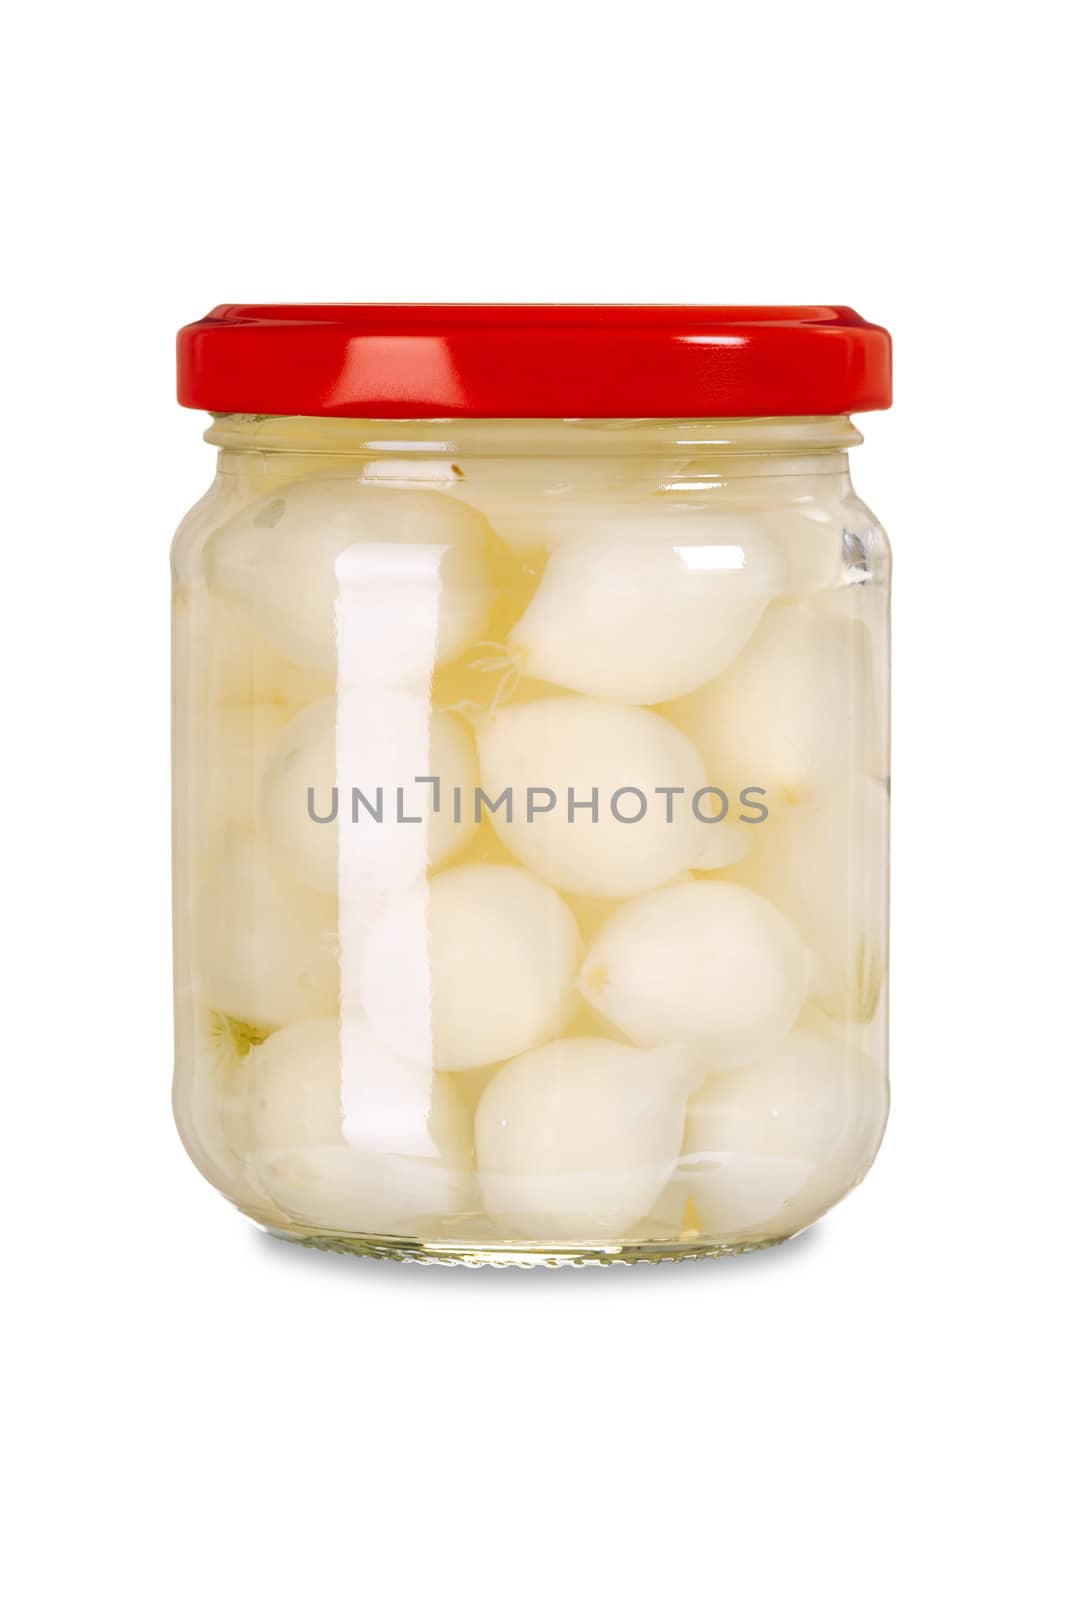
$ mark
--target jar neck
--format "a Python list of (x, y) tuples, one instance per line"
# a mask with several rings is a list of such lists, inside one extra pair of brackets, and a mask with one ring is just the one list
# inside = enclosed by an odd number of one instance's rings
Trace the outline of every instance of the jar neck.
[(284, 417), (227, 414), (215, 416), (204, 438), (228, 456), (289, 454), (322, 458), (323, 466), (393, 457), (440, 458), (596, 458), (625, 460), (640, 457), (663, 462), (668, 475), (699, 478), (848, 473), (847, 450), (862, 442), (862, 436), (847, 416), (721, 419), (499, 419), (445, 418), (386, 420), (355, 418)]

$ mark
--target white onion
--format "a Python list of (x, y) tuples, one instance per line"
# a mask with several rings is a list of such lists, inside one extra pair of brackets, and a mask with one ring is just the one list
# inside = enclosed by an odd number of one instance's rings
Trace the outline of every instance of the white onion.
[(335, 609), (343, 582), (347, 598), (362, 598), (365, 627), (375, 655), (365, 665), (385, 682), (402, 676), (411, 641), (376, 629), (383, 594), (403, 603), (413, 633), (429, 633), (437, 661), (449, 660), (484, 635), (492, 595), (485, 555), (487, 530), (484, 520), (464, 504), (433, 492), (398, 492), (340, 477), (307, 478), (248, 506), (216, 531), (205, 547), (204, 564), (211, 590), (241, 602), (283, 655), (315, 671), (332, 674), (336, 664)]
[(738, 1071), (712, 1075), (690, 1100), (679, 1170), (655, 1209), (655, 1216), (723, 1241), (786, 1237), (811, 1223), (860, 1179), (873, 1158), (886, 1120), (887, 1098), (884, 1074), (872, 1060), (823, 1032), (799, 1028), (767, 1055)]
[(198, 869), (217, 860), (228, 834), (235, 828), (254, 831), (257, 787), (265, 753), (290, 718), (329, 687), (328, 681), (293, 665), (271, 649), (235, 607), (204, 592), (182, 590), (175, 595), (174, 630), (174, 673), (177, 695), (174, 730), (177, 769), (183, 776), (174, 798), (178, 831), (186, 827)]
[(336, 1022), (310, 1021), (282, 1029), (253, 1051), (248, 1064), (255, 1080), (249, 1130), (257, 1179), (291, 1218), (308, 1226), (352, 1232), (405, 1234), (471, 1205), (472, 1140), (469, 1115), (450, 1082), (390, 1057), (363, 1022), (346, 1023), (340, 1036)]
[(482, 1095), (474, 1121), (478, 1179), (486, 1209), (502, 1231), (513, 1237), (535, 1240), (616, 1238), (648, 1210), (671, 1174), (682, 1141), (687, 1085), (691, 1083), (692, 1062), (676, 1051), (640, 1051), (602, 1038), (566, 1038), (523, 1054), (500, 1068)]
[(631, 460), (604, 458), (530, 458), (521, 459), (462, 458), (452, 492), (482, 513), (497, 537), (519, 556), (554, 546), (603, 525), (633, 502), (627, 495), (638, 480)]
[(574, 916), (556, 892), (520, 867), (480, 863), (447, 869), (424, 885), (393, 901), (369, 926), (362, 954), (361, 992), (365, 1013), (381, 1039), (400, 1056), (445, 1070), (475, 1069), (534, 1046), (564, 1027), (575, 1002), (573, 982), (579, 955), (579, 934)]
[(639, 1045), (681, 1045), (700, 1049), (708, 1072), (734, 1068), (772, 1048), (791, 1028), (807, 995), (812, 966), (811, 956), (786, 918), (769, 902), (733, 884), (699, 880), (659, 890), (621, 906), (602, 927), (581, 969), (579, 987), (585, 999)]
[(287, 712), (270, 703), (261, 705), (219, 707), (200, 719), (193, 739), (187, 747), (181, 767), (181, 786), (175, 793), (175, 824), (188, 828), (194, 872), (214, 870), (235, 835), (254, 833), (256, 825), (256, 797), (266, 754), (287, 723)]
[(712, 489), (704, 489), (724, 511), (743, 516), (770, 538), (782, 556), (785, 570), (781, 593), (793, 599), (811, 597), (849, 582), (858, 549), (877, 525), (866, 506), (854, 495), (847, 471), (791, 474), (787, 476), (733, 476), (726, 467), (727, 479)]
[(499, 539), (515, 555), (523, 557), (608, 528), (623, 517), (647, 516), (656, 503), (648, 498), (660, 481), (659, 468), (636, 456), (549, 456), (514, 454), (502, 457), (461, 455), (454, 459), (433, 455), (379, 457), (363, 466), (364, 483), (411, 489), (434, 489), (448, 494), (481, 513)]
[(811, 604), (814, 610), (842, 619), (866, 632), (873, 679), (870, 728), (862, 752), (870, 775), (885, 779), (889, 776), (890, 636), (890, 613), (889, 592), (885, 582), (851, 582), (813, 597)]
[(179, 588), (174, 596), (174, 680), (190, 709), (198, 716), (217, 708), (234, 708), (253, 705), (277, 708), (291, 714), (325, 694), (331, 686), (329, 678), (296, 665), (275, 650), (261, 632), (252, 626), (240, 607), (203, 589)]
[(174, 1108), (182, 1139), (197, 1166), (233, 1203), (262, 1217), (271, 1214), (271, 1200), (255, 1179), (247, 1160), (249, 1153), (247, 1115), (251, 1074), (246, 1070), (251, 1048), (263, 1039), (264, 1031), (195, 1004), (190, 997), (176, 1009), (176, 1058), (183, 1066), (175, 1081)]
[(770, 506), (765, 521), (787, 563), (786, 592), (793, 598), (814, 598), (842, 587), (861, 586), (869, 582), (882, 587), (888, 576), (889, 551), (884, 530), (854, 491), (846, 473), (808, 479), (809, 492), (797, 500)]
[(723, 670), (744, 646), (769, 601), (780, 591), (783, 561), (772, 544), (741, 519), (720, 517), (694, 506), (668, 504), (649, 513), (615, 517), (598, 532), (562, 543), (551, 555), (536, 593), (509, 636), (530, 676), (594, 696), (634, 704), (654, 704), (684, 695)]
[(235, 836), (216, 870), (205, 882), (194, 906), (192, 947), (196, 993), (202, 1005), (250, 1024), (271, 1027), (310, 1017), (324, 1017), (336, 1012), (338, 1000), (337, 901), (298, 885), (278, 870), (262, 845), (249, 837)]
[[(338, 830), (353, 824), (350, 789), (338, 784), (337, 758), (338, 704), (331, 696), (309, 707), (286, 726), (272, 746), (266, 760), (260, 790), (259, 813), (266, 838), (277, 857), (298, 879), (321, 892), (338, 892)], [(445, 710), (424, 708), (429, 722), (429, 759), (426, 773), (413, 770), (404, 773), (404, 815), (427, 818), (428, 865), (435, 868), (469, 841), (475, 830), (472, 799), (478, 775), (472, 736), (460, 720)], [(371, 771), (361, 772), (362, 789), (373, 804), (384, 773)], [(338, 788), (336, 821), (318, 822), (309, 817), (308, 790), (313, 789), (316, 817), (330, 816), (333, 788)], [(382, 809), (395, 816), (396, 786), (385, 784)], [(433, 812), (433, 786), (414, 782), (417, 776), (431, 776), (439, 781), (439, 810)], [(453, 791), (462, 790), (461, 822), (454, 821)], [(365, 819), (363, 827), (375, 826)]]
[(884, 782), (849, 773), (830, 786), (804, 798), (795, 808), (786, 808), (752, 830), (756, 838), (746, 860), (728, 869), (728, 877), (767, 897), (789, 917), (820, 961), (812, 991), (833, 1018), (867, 1021), (874, 1015), (884, 980), (886, 951), (888, 795)]
[(836, 475), (826, 478), (805, 478), (802, 485), (811, 491), (800, 498), (801, 482), (789, 484), (790, 502), (785, 504), (778, 498), (766, 500), (760, 521), (780, 549), (786, 566), (783, 592), (795, 599), (807, 597), (842, 582), (844, 570), (844, 524), (846, 517), (842, 490), (847, 488), (847, 475)]
[[(489, 815), (492, 826), (504, 843), (526, 866), (562, 889), (585, 895), (620, 898), (662, 885), (690, 867), (713, 868), (738, 859), (750, 842), (751, 826), (735, 822), (729, 811), (722, 822), (698, 821), (691, 801), (707, 783), (702, 761), (689, 740), (664, 718), (649, 710), (574, 696), (555, 696), (497, 710), (477, 732), (482, 786), (492, 801), (510, 788), (514, 796), (511, 822), (502, 808)], [(527, 810), (528, 790), (547, 789), (556, 797), (553, 810), (533, 813)], [(640, 821), (620, 821), (611, 806), (622, 816), (636, 815), (642, 802), (624, 790), (638, 790), (648, 807)], [(667, 821), (667, 799), (655, 790), (672, 787), (683, 791), (673, 799), (673, 820)], [(716, 816), (722, 805), (713, 799), (703, 802), (701, 815)], [(598, 790), (597, 818), (586, 806)], [(546, 797), (534, 797), (534, 805), (548, 804)], [(571, 821), (570, 793), (576, 803)]]
[(860, 622), (805, 604), (771, 606), (741, 654), (725, 672), (668, 709), (695, 744), (714, 783), (736, 793), (750, 785), (768, 790), (773, 808), (778, 791), (788, 789), (794, 796), (831, 782), (850, 769), (867, 770), (875, 760), (876, 718), (870, 634)]

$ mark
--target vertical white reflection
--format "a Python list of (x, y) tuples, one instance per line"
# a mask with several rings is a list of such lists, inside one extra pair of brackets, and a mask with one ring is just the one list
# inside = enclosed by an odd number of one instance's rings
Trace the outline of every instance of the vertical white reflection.
[(342, 1020), (341, 1093), (344, 1141), (364, 1154), (431, 1159), (439, 1156), (429, 1125), (432, 1076), (426, 1067), (399, 1059), (379, 1042), (366, 1022), (357, 1016), (348, 1013)]
[[(338, 668), (336, 752), (339, 805), (338, 877), (341, 1004), (341, 1092), (346, 1140), (357, 1147), (391, 1115), (391, 1105), (416, 1128), (428, 1123), (432, 1082), (432, 1040), (426, 875), (433, 786), (413, 782), (430, 774), (431, 687), (441, 606), (443, 547), (359, 542), (337, 557), (336, 631)], [(404, 1008), (414, 1064), (403, 1070), (369, 1038), (360, 1000), (360, 957), (369, 921), (402, 895), (408, 905), (395, 941), (390, 986)], [(375, 812), (362, 805), (353, 821), (353, 790), (361, 791)], [(398, 1130), (393, 1128), (394, 1150), (406, 1148)]]

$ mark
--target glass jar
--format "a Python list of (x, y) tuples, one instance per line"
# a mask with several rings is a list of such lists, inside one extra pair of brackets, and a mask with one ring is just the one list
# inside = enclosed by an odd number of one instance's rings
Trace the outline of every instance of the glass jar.
[(185, 1146), (204, 1176), (249, 1217), (284, 1238), (372, 1255), (472, 1263), (602, 1263), (740, 1252), (777, 1242), (810, 1225), (865, 1175), (887, 1115), (886, 1040), (889, 546), (851, 485), (847, 451), (861, 440), (848, 413), (889, 404), (889, 336), (841, 308), (223, 307), (179, 336), (180, 399), (210, 412), (218, 475), (174, 541), (176, 1116)]

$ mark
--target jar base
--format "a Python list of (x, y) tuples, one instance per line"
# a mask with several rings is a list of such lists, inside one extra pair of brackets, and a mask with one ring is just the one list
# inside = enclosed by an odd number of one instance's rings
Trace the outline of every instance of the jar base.
[(425, 1265), (504, 1268), (613, 1266), (681, 1261), (749, 1254), (786, 1242), (791, 1235), (757, 1241), (725, 1243), (708, 1238), (668, 1239), (631, 1243), (531, 1242), (523, 1241), (494, 1243), (475, 1241), (438, 1240), (321, 1232), (299, 1232), (268, 1225), (264, 1230), (277, 1239), (324, 1251)]

